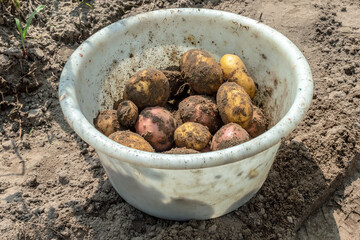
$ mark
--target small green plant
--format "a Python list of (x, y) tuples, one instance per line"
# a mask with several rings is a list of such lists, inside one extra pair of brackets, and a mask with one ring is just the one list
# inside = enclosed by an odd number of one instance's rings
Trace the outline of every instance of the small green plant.
[(93, 6), (91, 4), (87, 3), (82, 0), (78, 0), (79, 2), (84, 4), (91, 8), (93, 8)]
[(25, 40), (28, 29), (34, 16), (39, 12), (45, 7), (44, 5), (40, 5), (40, 6), (36, 8), (36, 9), (30, 16), (26, 24), (24, 29), (22, 26), (22, 24), (21, 24), (19, 19), (17, 18), (15, 18), (16, 25), (19, 31), (21, 37), (21, 41), (23, 48), (23, 55), (25, 58), (27, 51), (25, 45)]
[(20, 9), (20, 5), (19, 0), (12, 0), (12, 2), (18, 10)]
[[(20, 5), (19, 0), (11, 0), (11, 2), (15, 7), (17, 10), (20, 10)], [(0, 0), (0, 3), (6, 3), (10, 1), (7, 0)]]

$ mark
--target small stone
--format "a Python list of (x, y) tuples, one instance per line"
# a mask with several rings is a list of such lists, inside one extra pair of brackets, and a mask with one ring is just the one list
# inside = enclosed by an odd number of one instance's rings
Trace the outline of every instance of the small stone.
[(81, 150), (81, 154), (84, 155), (88, 153), (88, 149), (85, 148)]
[(12, 145), (12, 141), (10, 140), (6, 140), (8, 141), (4, 141), (2, 144), (2, 148), (3, 146), (4, 150), (9, 150), (10, 149)]
[(212, 233), (216, 232), (217, 228), (217, 225), (215, 224), (213, 225), (211, 227), (210, 226), (208, 230), (211, 234)]
[(144, 238), (140, 236), (136, 237), (131, 238), (131, 240), (143, 240)]
[(26, 178), (22, 185), (25, 186), (33, 188), (37, 187), (40, 184), (37, 182), (37, 178), (34, 174), (33, 176), (28, 176), (27, 179)]
[(30, 122), (30, 123), (35, 125), (39, 125), (43, 120), (42, 118), (43, 114), (42, 110), (39, 108), (35, 108), (37, 109), (33, 109), (29, 110), (27, 117), (27, 118)]
[(6, 55), (2, 54), (0, 54), (0, 64), (6, 64), (9, 60), (9, 59)]
[(206, 226), (206, 223), (205, 222), (201, 222), (199, 226), (199, 230), (205, 230)]
[(287, 216), (287, 221), (292, 224), (293, 222), (293, 218), (291, 216)]
[(49, 208), (47, 213), (48, 219), (56, 219), (59, 215), (60, 214), (56, 213), (56, 209), (54, 207), (50, 206), (50, 208)]
[(190, 232), (194, 229), (190, 226), (187, 226), (184, 230), (184, 231), (189, 232)]
[(65, 228), (64, 230), (60, 232), (62, 236), (64, 236), (66, 238), (70, 237), (70, 233), (69, 228)]
[(32, 211), (33, 214), (38, 215), (39, 215), (44, 212), (44, 207), (42, 206), (40, 207), (38, 207)]
[(23, 55), (22, 50), (17, 48), (11, 47), (13, 48), (9, 48), (4, 51), (5, 54), (9, 56), (14, 56), (18, 58), (21, 58)]
[(23, 141), (21, 142), (23, 143), (21, 143), (24, 148), (29, 149), (31, 148), (30, 143), (29, 141), (25, 140)]
[(37, 58), (40, 59), (44, 58), (44, 52), (39, 48), (34, 48), (34, 53)]
[(179, 232), (175, 229), (173, 229), (169, 232), (173, 235), (175, 235)]
[(198, 226), (198, 222), (195, 220), (190, 220), (189, 223), (190, 226), (194, 228), (197, 228)]
[(342, 98), (346, 97), (346, 93), (342, 91), (332, 91), (334, 92), (330, 92), (329, 97), (329, 99)]
[(45, 114), (46, 119), (50, 121), (53, 119), (53, 118), (50, 112), (48, 110)]
[(60, 184), (65, 185), (69, 183), (69, 181), (66, 176), (62, 175), (60, 175), (58, 179), (60, 183)]
[(106, 180), (102, 186), (102, 188), (105, 193), (109, 193), (112, 189), (112, 186), (109, 180), (107, 182)]

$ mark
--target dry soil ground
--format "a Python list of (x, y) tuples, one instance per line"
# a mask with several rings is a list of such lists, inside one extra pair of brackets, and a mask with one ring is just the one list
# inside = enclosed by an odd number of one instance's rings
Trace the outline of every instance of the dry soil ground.
[[(265, 0), (172, 0), (168, 1), (158, 0), (99, 0), (87, 1), (93, 8), (74, 0), (55, 1), (49, 0), (34, 0), (20, 1), (21, 12), (7, 1), (0, 3), (0, 220), (0, 239), (217, 239), (293, 239), (297, 237), (301, 239), (359, 239), (360, 219), (359, 194), (360, 190), (359, 169), (353, 173), (359, 160), (360, 112), (360, 69), (359, 65), (360, 45), (360, 2), (356, 0), (331, 1)], [(225, 216), (207, 221), (174, 222), (158, 219), (147, 215), (130, 206), (119, 197), (107, 179), (94, 149), (77, 137), (64, 120), (59, 104), (57, 93), (61, 70), (70, 55), (86, 38), (108, 24), (132, 15), (156, 9), (173, 7), (194, 7), (211, 8), (233, 12), (256, 19), (260, 17), (263, 22), (281, 32), (296, 44), (307, 58), (312, 69), (315, 85), (315, 90), (312, 105), (305, 119), (289, 137), (284, 139), (268, 178), (260, 191), (248, 204)], [(46, 5), (45, 9), (36, 16), (29, 30), (27, 41), (29, 47), (27, 57), (23, 58), (19, 36), (14, 21), (14, 16), (20, 16), (23, 22), (40, 3)]]

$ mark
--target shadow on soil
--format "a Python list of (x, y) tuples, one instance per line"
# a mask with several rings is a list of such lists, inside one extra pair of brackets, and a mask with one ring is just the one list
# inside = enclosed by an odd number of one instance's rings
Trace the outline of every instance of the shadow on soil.
[[(323, 206), (321, 206), (309, 216), (309, 217), (303, 224), (297, 233), (296, 239), (299, 240), (324, 239), (329, 239), (340, 240), (339, 230), (338, 230), (341, 225), (346, 225), (346, 222), (341, 222), (341, 220), (346, 221), (347, 216), (336, 223), (334, 217), (335, 211), (341, 210), (341, 205), (338, 205), (337, 201), (341, 199), (345, 199), (349, 193), (353, 192), (353, 188), (349, 191), (345, 192), (347, 188), (360, 179), (360, 152), (354, 158), (353, 163), (354, 163), (349, 172), (349, 176), (350, 175), (344, 183), (340, 185), (340, 189), (332, 196), (330, 200), (326, 202)], [(353, 232), (349, 232), (349, 239), (352, 238), (351, 234), (356, 234), (356, 230)], [(356, 227), (355, 225), (353, 226), (346, 226), (346, 229), (350, 229)], [(346, 235), (342, 237), (347, 238)]]
[[(176, 237), (181, 236), (194, 238), (199, 237), (207, 238), (215, 235), (208, 229), (215, 225), (218, 236), (228, 238), (262, 239), (294, 238), (296, 232), (307, 217), (327, 200), (341, 182), (340, 179), (337, 186), (333, 186), (329, 188), (323, 174), (305, 145), (300, 142), (291, 141), (282, 143), (273, 166), (266, 181), (258, 193), (248, 203), (231, 213), (219, 218), (203, 221), (194, 220), (182, 222), (163, 220), (145, 214), (124, 203), (111, 186), (110, 182), (100, 177), (97, 191), (78, 212), (79, 216), (82, 220), (93, 218), (101, 219), (103, 224), (87, 226), (92, 229), (94, 238), (104, 237), (115, 238), (118, 231), (123, 231), (130, 236), (155, 237)], [(104, 218), (114, 208), (119, 210), (111, 213), (115, 219), (123, 219), (127, 218), (122, 209), (128, 209), (135, 217), (131, 219), (126, 227), (120, 227), (113, 220)], [(94, 175), (104, 176), (98, 172), (104, 171), (100, 165), (94, 171)], [(114, 230), (104, 234), (103, 229), (105, 225)], [(339, 234), (336, 228), (334, 232), (335, 239), (339, 239)], [(327, 221), (335, 222), (334, 218), (328, 218)], [(161, 225), (161, 229), (153, 227)]]

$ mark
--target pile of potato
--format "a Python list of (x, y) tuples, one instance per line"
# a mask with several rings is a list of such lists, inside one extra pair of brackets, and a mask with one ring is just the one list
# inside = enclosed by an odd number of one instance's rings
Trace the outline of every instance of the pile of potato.
[(94, 120), (95, 127), (106, 136), (123, 145), (140, 150), (151, 152), (160, 152), (174, 154), (196, 153), (220, 150), (243, 143), (265, 132), (267, 127), (267, 121), (261, 109), (253, 105), (251, 100), (255, 96), (256, 88), (253, 80), (249, 75), (245, 66), (241, 59), (237, 55), (227, 54), (222, 57), (219, 65), (210, 54), (205, 51), (197, 49), (193, 49), (186, 52), (182, 57), (180, 67), (170, 67), (166, 70), (148, 69), (139, 71), (126, 82), (122, 100), (115, 110), (102, 110)]

